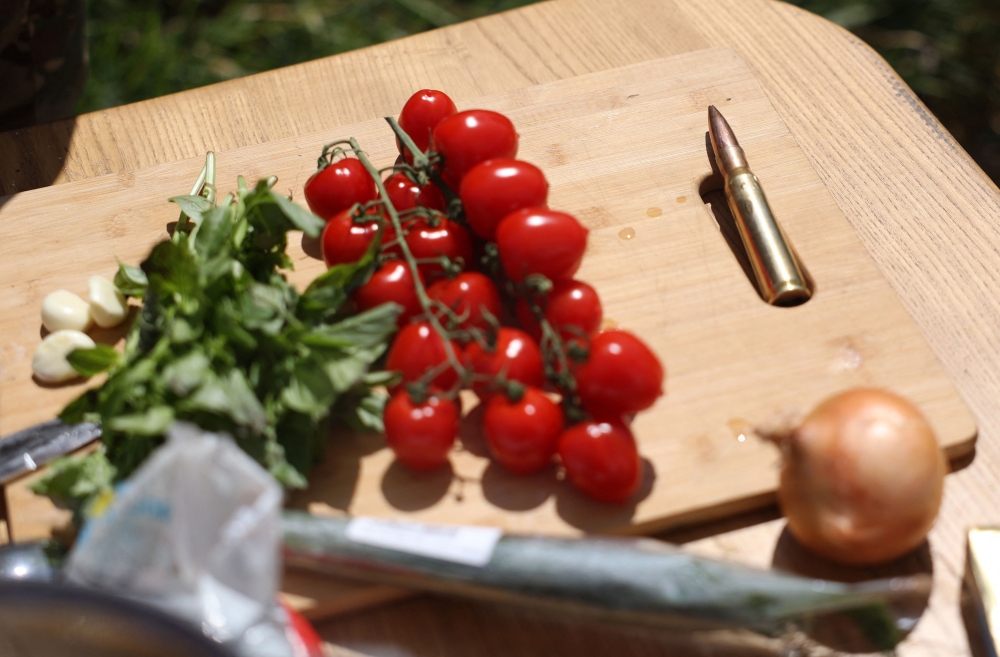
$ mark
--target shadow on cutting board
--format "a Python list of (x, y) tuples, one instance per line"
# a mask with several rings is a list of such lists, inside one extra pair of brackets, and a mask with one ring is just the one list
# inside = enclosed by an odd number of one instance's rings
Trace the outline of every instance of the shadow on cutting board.
[(10, 199), (10, 195), (51, 185), (63, 170), (71, 139), (75, 129), (76, 119), (72, 118), (49, 124), (4, 132), (0, 132), (0, 208)]
[[(853, 583), (882, 579), (890, 579), (922, 574), (932, 577), (934, 569), (929, 543), (925, 540), (919, 547), (905, 555), (888, 563), (870, 566), (847, 566), (833, 562), (813, 554), (799, 544), (785, 526), (775, 546), (772, 565), (775, 569), (824, 580)], [(845, 614), (832, 613), (823, 615), (821, 622), (812, 623), (806, 633), (814, 640), (835, 650), (856, 653), (874, 651), (868, 639), (860, 634), (857, 620)], [(929, 598), (920, 596), (904, 606), (894, 604), (894, 613), (903, 619), (901, 629), (908, 632), (915, 625), (927, 607)]]

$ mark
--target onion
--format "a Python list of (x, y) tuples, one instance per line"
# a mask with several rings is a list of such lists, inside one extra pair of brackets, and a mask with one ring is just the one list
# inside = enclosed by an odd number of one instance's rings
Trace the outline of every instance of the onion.
[(831, 560), (852, 565), (874, 564), (894, 559), (917, 547), (923, 541), (939, 510), (947, 464), (928, 423), (916, 407), (903, 398), (883, 390), (858, 388), (841, 393), (821, 403), (792, 430), (757, 430), (780, 446), (784, 457), (777, 497), (793, 536), (808, 549)]

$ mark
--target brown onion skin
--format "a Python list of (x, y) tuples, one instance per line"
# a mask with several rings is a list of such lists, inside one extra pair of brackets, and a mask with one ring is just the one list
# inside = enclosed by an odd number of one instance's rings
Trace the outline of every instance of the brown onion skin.
[(794, 430), (778, 441), (785, 457), (777, 496), (792, 535), (808, 549), (831, 560), (850, 565), (866, 565), (884, 562), (902, 556), (922, 543), (939, 510), (948, 465), (924, 416), (908, 401), (885, 390), (858, 388), (837, 395), (819, 404)]

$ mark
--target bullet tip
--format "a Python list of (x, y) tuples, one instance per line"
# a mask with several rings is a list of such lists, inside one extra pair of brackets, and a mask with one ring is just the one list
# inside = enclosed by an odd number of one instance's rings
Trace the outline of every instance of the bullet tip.
[(709, 126), (712, 137), (718, 149), (739, 147), (738, 141), (730, 126), (719, 110), (713, 105), (708, 107), (709, 119)]
[(711, 105), (708, 109), (709, 119), (709, 132), (714, 152), (721, 171), (725, 174), (737, 168), (747, 166), (744, 154), (734, 133), (726, 120), (715, 106)]

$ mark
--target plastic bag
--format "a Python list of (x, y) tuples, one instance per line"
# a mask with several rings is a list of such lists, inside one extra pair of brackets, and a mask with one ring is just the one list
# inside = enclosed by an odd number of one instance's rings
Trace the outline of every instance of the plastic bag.
[(168, 432), (168, 442), (154, 453), (116, 493), (116, 497), (104, 513), (88, 522), (70, 556), (66, 572), (69, 579), (79, 584), (109, 590), (150, 603), (202, 627), (206, 635), (229, 645), (237, 654), (249, 657), (291, 657), (295, 654), (285, 634), (287, 615), (275, 599), (282, 568), (280, 556), (282, 490), (275, 480), (226, 436), (205, 433), (193, 425), (175, 423)]

